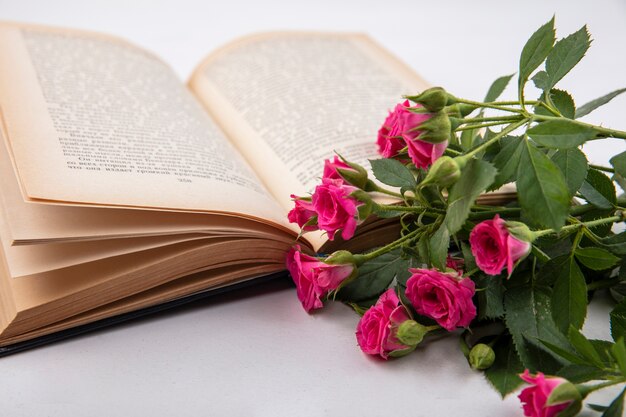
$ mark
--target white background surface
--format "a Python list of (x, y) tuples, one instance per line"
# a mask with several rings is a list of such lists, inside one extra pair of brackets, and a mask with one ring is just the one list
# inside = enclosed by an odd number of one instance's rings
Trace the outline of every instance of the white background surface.
[[(479, 374), (470, 371), (458, 349), (456, 337), (429, 344), (403, 360), (384, 362), (369, 359), (359, 352), (353, 333), (358, 317), (341, 305), (332, 305), (320, 314), (309, 316), (301, 310), (293, 289), (279, 282), (242, 291), (0, 360), (0, 416), (135, 416), (339, 416), (522, 416), (520, 406), (514, 395), (502, 402)], [(302, 29), (366, 32), (417, 70), (428, 81), (462, 97), (482, 99), (493, 78), (516, 71), (519, 53), (529, 35), (556, 12), (558, 36), (565, 36), (587, 23), (595, 41), (586, 58), (560, 86), (572, 92), (579, 104), (626, 85), (626, 5), (623, 1), (427, 2), (414, 1), (249, 1), (46, 1), (0, 0), (0, 19), (42, 23), (95, 30), (123, 36), (165, 58), (185, 80), (205, 53), (236, 37), (263, 30)], [(590, 115), (587, 120), (626, 130), (626, 95)], [(608, 338), (608, 302), (596, 303), (584, 331), (590, 336)], [(601, 163), (625, 147), (621, 141), (602, 141), (585, 150), (594, 162)], [(601, 395), (596, 401), (606, 401), (610, 397)]]

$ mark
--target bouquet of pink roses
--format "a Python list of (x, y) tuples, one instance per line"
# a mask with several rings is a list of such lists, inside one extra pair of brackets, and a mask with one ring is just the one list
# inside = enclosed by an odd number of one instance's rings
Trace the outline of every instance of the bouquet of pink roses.
[[(338, 156), (325, 162), (323, 178), (310, 197), (296, 196), (289, 220), (299, 225), (303, 233), (321, 229), (333, 240), (338, 232), (345, 241), (353, 237), (358, 224), (369, 218), (397, 218), (401, 231), (397, 239), (364, 254), (339, 251), (326, 256), (311, 256), (296, 245), (287, 256), (287, 266), (297, 287), (297, 295), (306, 311), (322, 308), (326, 300), (341, 300), (362, 316), (355, 332), (361, 351), (385, 359), (407, 355), (432, 335), (450, 333), (461, 337), (461, 349), (471, 367), (484, 372), (489, 382), (504, 396), (525, 382), (530, 385), (519, 396), (526, 416), (571, 416), (578, 413), (586, 396), (597, 389), (626, 382), (626, 232), (614, 233), (613, 226), (626, 220), (626, 199), (617, 196), (615, 184), (626, 186), (626, 152), (613, 156), (610, 167), (591, 165), (579, 148), (586, 142), (610, 138), (626, 139), (626, 132), (589, 124), (578, 120), (626, 90), (618, 90), (577, 108), (570, 94), (554, 87), (582, 58), (591, 44), (586, 26), (555, 43), (554, 18), (531, 36), (522, 50), (517, 76), (518, 100), (496, 101), (514, 75), (497, 78), (482, 103), (455, 97), (438, 86), (406, 99), (391, 111), (378, 132), (378, 149), (383, 158), (370, 161), (373, 179), (364, 167)], [(609, 316), (613, 341), (587, 339), (581, 332), (590, 298), (598, 290), (609, 290), (617, 304)], [(477, 204), (478, 196), (514, 182), (518, 197), (505, 206)], [(622, 416), (624, 391), (608, 406), (590, 405), (607, 416)], [(527, 100), (524, 93), (530, 79), (541, 92), (537, 100)], [(386, 205), (380, 197), (395, 199)]]

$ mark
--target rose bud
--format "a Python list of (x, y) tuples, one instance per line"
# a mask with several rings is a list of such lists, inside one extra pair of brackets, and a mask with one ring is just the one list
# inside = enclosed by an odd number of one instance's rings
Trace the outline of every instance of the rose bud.
[[(481, 270), (490, 275), (499, 275), (506, 265), (509, 276), (512, 273), (515, 263), (522, 259), (530, 252), (531, 246), (529, 241), (522, 240), (510, 233), (507, 227), (507, 223), (496, 214), (493, 219), (484, 221), (476, 225), (473, 229), (470, 234), (469, 240), (472, 252), (476, 260), (477, 265)], [(522, 235), (520, 231), (519, 223), (515, 222), (513, 227), (517, 230), (516, 234)], [(532, 239), (530, 232), (527, 236)]]
[(426, 334), (429, 332), (429, 329), (425, 326), (413, 320), (405, 320), (398, 328), (397, 333), (397, 337), (400, 342), (406, 345), (411, 346), (416, 346), (421, 343)]
[(563, 416), (564, 412), (569, 416), (575, 415), (580, 409), (582, 405), (582, 401), (581, 395), (573, 384), (563, 378), (557, 377), (546, 377), (543, 373), (539, 372), (534, 376), (530, 374), (527, 369), (519, 377), (532, 386), (523, 389), (518, 397), (521, 401), (525, 417), (552, 417)]
[(393, 111), (390, 111), (387, 117), (378, 132), (377, 144), (379, 153), (386, 158), (391, 158), (397, 155), (406, 145), (401, 137), (402, 133), (400, 123), (398, 119), (399, 114), (401, 114), (404, 108), (410, 105), (408, 101), (403, 102), (405, 103), (397, 104)]
[(313, 207), (312, 202), (300, 198), (292, 194), (291, 197), (294, 201), (295, 206), (288, 214), (288, 219), (290, 223), (297, 223), (300, 228), (304, 231), (311, 231), (318, 230), (316, 219), (317, 214)]
[[(447, 144), (450, 137), (452, 128), (449, 116), (444, 112), (440, 112), (436, 113), (429, 113), (430, 117), (426, 120), (407, 133), (403, 135), (404, 139), (408, 142), (410, 137), (416, 138), (423, 141), (435, 144), (443, 143)], [(413, 135), (414, 131), (419, 133), (417, 135)]]
[(491, 347), (483, 343), (479, 343), (474, 346), (470, 351), (469, 356), (469, 361), (472, 368), (479, 370), (483, 370), (487, 369), (492, 366), (495, 360), (495, 353)]
[(363, 204), (355, 198), (350, 195), (357, 190), (355, 187), (347, 185), (341, 180), (323, 179), (322, 184), (317, 186), (312, 197), (312, 205), (318, 216), (317, 220), (319, 229), (326, 231), (328, 234), (329, 240), (333, 240), (336, 232), (341, 229), (341, 235), (344, 240), (349, 240), (354, 235), (358, 221), (358, 205)]
[(444, 188), (447, 188), (451, 186), (459, 180), (461, 176), (461, 168), (455, 157), (454, 159), (448, 156), (441, 156), (432, 166), (429, 170), (425, 178), (421, 183), (422, 186), (427, 185), (434, 184)]
[(351, 277), (356, 270), (355, 266), (351, 263), (341, 264), (328, 264), (314, 257), (302, 253), (300, 248), (297, 244), (288, 252), (286, 260), (286, 265), (296, 286), (297, 296), (306, 312), (323, 307), (322, 297), (326, 296), (329, 292), (337, 289), (343, 282)]
[(476, 316), (476, 308), (472, 301), (475, 290), (474, 282), (468, 278), (463, 278), (455, 273), (443, 273), (434, 269), (408, 269), (412, 274), (406, 284), (406, 296), (419, 314), (432, 318), (444, 329), (451, 331), (459, 327), (467, 327)]
[(422, 105), (429, 111), (434, 112), (438, 112), (446, 106), (451, 105), (456, 103), (456, 98), (448, 93), (441, 87), (432, 87), (415, 96), (406, 97), (414, 102)]
[(364, 189), (368, 180), (367, 170), (358, 164), (345, 161), (335, 156), (334, 156), (333, 160), (325, 160), (323, 175), (322, 179), (326, 178), (335, 180), (338, 179), (362, 189)]
[(358, 323), (356, 333), (356, 339), (362, 351), (367, 354), (377, 355), (387, 360), (389, 356), (401, 356), (408, 353), (413, 350), (415, 346), (411, 346), (400, 341), (397, 336), (398, 331), (404, 322), (411, 320), (407, 309), (401, 303), (394, 289), (389, 289), (382, 294), (374, 306), (367, 310)]
[(407, 143), (409, 156), (416, 167), (426, 169), (442, 156), (447, 146), (448, 142), (445, 142), (434, 144), (417, 139), (411, 141)]
[[(447, 146), (447, 139), (450, 135), (450, 126), (447, 127), (447, 132), (442, 134), (442, 122), (448, 121), (447, 115), (443, 114), (444, 120), (440, 118), (432, 122), (423, 129), (424, 124), (438, 115), (425, 111), (421, 105), (411, 107), (408, 100), (403, 103), (396, 105), (394, 111), (389, 114), (378, 134), (378, 148), (381, 155), (388, 158), (396, 156), (407, 145), (409, 156), (417, 168), (426, 168), (434, 163), (444, 152)], [(435, 144), (422, 140), (422, 135), (429, 137), (432, 142), (440, 142)]]
[(326, 178), (336, 180), (336, 179), (343, 180), (342, 176), (341, 176), (337, 170), (338, 168), (347, 169), (352, 169), (348, 164), (344, 162), (335, 155), (332, 160), (328, 159), (324, 161), (324, 166), (322, 179)]

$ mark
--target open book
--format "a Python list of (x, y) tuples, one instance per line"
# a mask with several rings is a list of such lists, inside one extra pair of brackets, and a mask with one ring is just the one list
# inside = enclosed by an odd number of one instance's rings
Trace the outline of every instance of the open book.
[[(0, 23), (0, 171), (2, 263), (0, 274), (0, 348), (27, 340), (283, 270), (285, 252), (294, 244), (299, 231), (286, 221), (286, 213), (292, 206), (290, 195), (311, 192), (321, 176), (323, 160), (336, 151), (360, 164), (376, 155), (374, 135), (389, 109), (405, 94), (423, 90), (427, 85), (412, 71), (363, 34), (271, 33), (251, 36), (226, 45), (205, 58), (185, 85), (165, 63), (149, 52), (114, 37), (80, 31), (9, 23)], [(323, 234), (308, 234), (299, 242), (314, 251), (329, 251), (339, 247), (358, 249), (373, 246), (398, 232), (391, 222), (365, 222), (350, 242), (328, 242)]]

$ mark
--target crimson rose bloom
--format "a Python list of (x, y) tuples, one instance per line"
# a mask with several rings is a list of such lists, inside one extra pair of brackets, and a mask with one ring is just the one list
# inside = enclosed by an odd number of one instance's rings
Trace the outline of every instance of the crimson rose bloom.
[(384, 359), (388, 359), (390, 353), (397, 350), (402, 350), (410, 347), (401, 343), (396, 336), (398, 327), (405, 321), (410, 319), (408, 312), (401, 302), (393, 289), (389, 289), (382, 294), (375, 305), (368, 309), (360, 320), (357, 326), (356, 335), (357, 341), (362, 351), (367, 354), (378, 355)]
[(294, 207), (288, 214), (288, 219), (290, 223), (297, 223), (300, 228), (304, 231), (311, 231), (318, 230), (318, 226), (313, 224), (305, 225), (314, 217), (318, 215), (315, 211), (311, 202), (304, 200), (298, 199), (298, 197), (292, 194), (291, 197), (294, 201)]
[(310, 312), (311, 310), (321, 308), (323, 304), (321, 297), (325, 296), (328, 292), (338, 288), (341, 283), (352, 274), (354, 270), (354, 266), (350, 264), (346, 265), (330, 265), (325, 263), (314, 257), (309, 256), (301, 252), (301, 248), (297, 245), (288, 252), (286, 260), (286, 265), (297, 288), (297, 296), (306, 312)]
[(543, 373), (539, 372), (534, 376), (530, 375), (529, 371), (525, 370), (520, 376), (524, 381), (533, 385), (524, 389), (518, 397), (522, 403), (524, 414), (527, 417), (553, 417), (568, 407), (572, 403), (569, 402), (547, 406), (546, 404), (547, 400), (554, 389), (563, 383), (569, 382), (563, 378), (555, 377), (545, 377)]
[(475, 290), (474, 282), (468, 278), (463, 278), (459, 275), (454, 275), (440, 272), (434, 269), (409, 269), (412, 274), (406, 284), (406, 296), (419, 314), (432, 318), (442, 327), (449, 331), (453, 330), (458, 327), (467, 327), (475, 317), (477, 312), (472, 300)]
[(345, 182), (339, 173), (338, 174), (337, 168), (353, 170), (350, 166), (342, 161), (336, 156), (334, 156), (333, 160), (327, 159), (324, 164), (323, 174), (322, 179), (326, 178), (336, 180), (340, 180), (343, 182)]
[(326, 178), (322, 180), (322, 184), (317, 186), (312, 197), (312, 205), (318, 216), (318, 227), (328, 233), (329, 240), (333, 240), (336, 232), (341, 229), (342, 231), (341, 235), (344, 240), (350, 239), (354, 234), (356, 229), (358, 218), (358, 211), (357, 207), (360, 202), (349, 195), (357, 188), (344, 184), (342, 180), (335, 180)]
[(496, 214), (493, 219), (484, 221), (475, 226), (471, 232), (469, 239), (472, 252), (476, 260), (477, 266), (486, 273), (492, 275), (498, 275), (506, 265), (509, 275), (512, 273), (515, 263), (520, 259), (527, 255), (530, 250), (530, 243), (520, 240), (509, 233), (505, 221)]
[[(411, 107), (408, 100), (403, 103), (396, 105), (393, 112), (390, 112), (382, 126), (378, 132), (378, 137), (377, 141), (379, 153), (383, 156), (387, 158), (393, 157), (402, 149), (407, 145), (409, 156), (417, 168), (427, 168), (435, 162), (438, 158), (442, 156), (447, 146), (448, 141), (435, 144), (420, 140), (419, 137), (421, 133), (418, 126), (431, 118), (433, 114), (427, 113), (414, 113), (406, 109)], [(417, 105), (412, 108), (419, 108), (423, 106)]]

